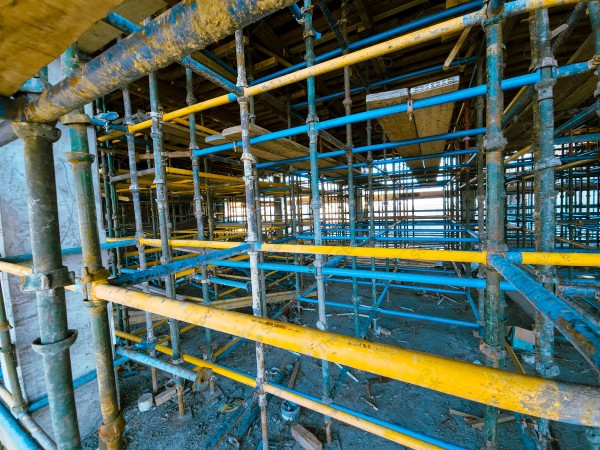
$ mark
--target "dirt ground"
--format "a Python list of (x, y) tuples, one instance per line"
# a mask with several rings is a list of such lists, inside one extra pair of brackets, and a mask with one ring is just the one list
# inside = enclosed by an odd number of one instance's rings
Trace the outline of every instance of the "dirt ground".
[[(351, 375), (342, 380), (334, 402), (352, 409), (464, 448), (481, 448), (484, 440), (482, 428), (473, 428), (461, 417), (450, 413), (450, 409), (482, 417), (484, 409), (483, 405), (396, 381), (382, 380), (371, 384), (371, 398), (367, 395), (366, 382), (379, 377), (350, 368)], [(128, 450), (163, 449), (197, 449), (212, 448), (206, 444), (231, 413), (219, 412), (219, 405), (225, 401), (253, 398), (253, 390), (219, 376), (217, 383), (223, 394), (219, 399), (207, 402), (202, 393), (186, 390), (185, 401), (193, 416), (187, 421), (178, 421), (176, 403), (172, 401), (146, 412), (139, 412), (137, 405), (138, 397), (151, 390), (150, 371), (140, 366), (132, 365), (119, 371), (121, 402), (127, 423), (125, 435)], [(366, 339), (478, 364), (484, 361), (474, 330), (465, 327), (397, 317), (381, 316), (377, 322), (384, 332), (377, 335), (370, 328)], [(473, 316), (464, 295), (426, 293), (391, 288), (389, 297), (383, 301), (382, 308), (394, 311), (405, 311), (472, 322)], [(301, 361), (295, 389), (321, 398), (320, 361), (268, 346), (266, 350), (266, 368), (281, 368)], [(324, 448), (351, 450), (371, 448), (392, 449), (403, 447), (334, 420), (333, 425), (334, 443)], [(566, 342), (559, 340), (556, 345), (556, 357), (561, 370), (559, 379), (591, 384), (598, 382), (593, 372), (576, 351)], [(270, 442), (274, 449), (302, 449), (291, 436), (291, 423), (281, 419), (281, 399), (271, 398), (268, 405)], [(552, 422), (551, 426), (555, 449), (588, 449), (584, 427)], [(255, 376), (255, 355), (253, 342), (245, 342), (219, 363)], [(213, 448), (253, 450), (260, 445), (260, 420), (255, 420), (250, 428), (237, 439), (227, 435)], [(499, 449), (523, 449), (519, 431), (519, 422), (514, 420), (499, 424)], [(328, 307), (330, 331), (347, 335), (353, 334), (353, 318), (347, 314), (350, 310)], [(323, 416), (302, 408), (297, 421), (324, 442)], [(195, 329), (181, 336), (183, 352), (202, 356), (203, 330)], [(332, 283), (328, 287), (327, 301), (350, 303), (351, 284)], [(532, 320), (509, 300), (506, 324), (531, 328)], [(314, 327), (316, 322), (315, 306), (307, 304), (300, 314), (289, 313), (286, 320)], [(91, 435), (84, 440), (84, 449), (97, 449), (97, 436)], [(220, 333), (213, 333), (218, 349), (232, 338)], [(370, 303), (370, 287), (361, 285), (360, 295), (364, 303)], [(331, 379), (334, 386), (340, 372), (336, 365), (330, 365)], [(167, 326), (157, 329), (157, 336), (168, 334)], [(528, 373), (534, 374), (533, 366), (523, 364)], [(164, 383), (169, 379), (162, 372), (159, 379)], [(289, 375), (281, 383), (288, 385)], [(507, 370), (514, 370), (509, 360)]]

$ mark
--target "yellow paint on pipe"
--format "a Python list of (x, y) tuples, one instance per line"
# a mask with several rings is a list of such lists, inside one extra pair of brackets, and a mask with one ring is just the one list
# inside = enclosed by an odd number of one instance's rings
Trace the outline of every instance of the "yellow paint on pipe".
[(521, 150), (517, 152), (505, 159), (505, 163), (512, 161), (530, 152), (531, 151), (531, 147), (532, 146), (528, 145)]
[[(224, 175), (215, 174), (204, 172), (199, 172), (199, 176), (202, 178), (212, 179), (226, 181), (239, 182), (243, 183), (244, 181), (242, 178)], [(192, 177), (194, 172), (190, 170), (168, 167), (166, 169), (167, 174), (183, 175)]]
[[(235, 247), (241, 244), (240, 243), (232, 242), (203, 241), (196, 240), (173, 239), (169, 240), (169, 245), (173, 247), (179, 246), (180, 247), (208, 248), (221, 249), (227, 249)], [(160, 239), (156, 239), (140, 238), (139, 241), (142, 244), (154, 247), (162, 246)]]
[[(439, 449), (439, 447), (369, 421), (335, 409), (292, 392), (287, 391), (276, 386), (267, 383), (263, 385), (265, 391), (282, 399), (290, 401), (312, 410), (376, 435), (413, 449)], [(202, 368), (210, 369), (214, 373), (233, 380), (250, 387), (256, 387), (255, 379), (190, 355), (183, 353), (182, 360), (195, 365), (194, 370)], [(141, 344), (142, 338), (119, 331), (114, 331), (117, 336)], [(237, 337), (215, 353), (215, 357), (222, 353), (241, 339)], [(172, 356), (172, 349), (158, 344), (155, 349), (160, 352)]]
[(568, 253), (558, 252), (554, 253), (534, 252), (522, 252), (522, 264), (543, 265), (572, 266), (600, 266), (600, 253)]
[(238, 337), (237, 337), (216, 351), (214, 352), (213, 357), (216, 358), (234, 345), (238, 342), (242, 340), (242, 338)]
[(124, 136), (126, 133), (123, 131), (115, 131), (110, 133), (102, 135), (97, 138), (97, 141), (100, 142), (112, 141), (119, 137)]
[[(195, 128), (196, 128), (197, 131), (203, 132), (207, 134), (214, 135), (215, 135), (220, 133), (217, 131), (201, 125), (196, 124)], [(174, 119), (173, 122), (189, 127), (189, 121), (184, 119)]]
[(0, 261), (0, 272), (5, 272), (9, 274), (24, 277), (30, 275), (32, 272), (32, 268), (21, 265), (3, 261)]
[(397, 51), (447, 35), (461, 32), (465, 28), (462, 17), (458, 17), (392, 39), (321, 63), (297, 71), (244, 89), (244, 96), (254, 96), (301, 81), (348, 66), (386, 55)]
[[(188, 326), (182, 328), (179, 330), (179, 334), (182, 334), (187, 332), (197, 327), (194, 325), (186, 325)], [(157, 344), (162, 344), (170, 341), (171, 339), (171, 335), (167, 335), (157, 340)]]
[[(228, 93), (221, 96), (198, 103), (163, 115), (163, 121), (166, 122), (173, 120), (177, 118), (181, 118), (201, 111), (231, 103)], [(151, 124), (151, 120), (147, 120), (134, 125), (129, 126), (128, 131), (135, 132), (150, 128)]]
[[(135, 257), (139, 255), (139, 251), (132, 251), (130, 252), (126, 252), (124, 253), (124, 257)], [(149, 248), (151, 249), (147, 249), (143, 252), (146, 254), (149, 254), (159, 252), (162, 250), (159, 248)]]
[(328, 246), (302, 245), (288, 244), (262, 244), (261, 250), (268, 252), (314, 254), (339, 255), (380, 258), (395, 258), (420, 261), (434, 261), (438, 260), (445, 261), (486, 263), (486, 252), (413, 249), (402, 249), (370, 247)]
[(115, 238), (107, 237), (106, 240), (107, 243), (119, 242), (129, 240), (134, 240), (137, 238), (134, 236), (128, 236), (126, 237), (121, 237)]
[[(167, 319), (163, 319), (153, 323), (153, 328), (157, 328), (167, 323)], [(133, 334), (137, 336), (141, 336), (141, 335), (146, 333), (147, 331), (146, 327), (136, 331)]]
[(104, 283), (95, 283), (91, 289), (94, 297), (219, 331), (354, 368), (455, 396), (504, 409), (547, 419), (591, 426), (600, 426), (600, 388), (532, 377), (382, 344), (240, 313), (222, 310), (188, 302), (177, 301), (166, 297), (138, 292)]
[[(182, 354), (182, 359), (187, 362), (196, 366), (209, 369), (216, 373), (251, 387), (257, 387), (254, 379), (249, 377), (216, 365), (196, 357), (186, 354)], [(139, 344), (143, 342), (142, 338), (121, 331), (115, 330), (115, 335), (122, 338)], [(157, 344), (155, 347), (156, 350), (166, 355), (173, 356), (172, 349), (163, 345)]]
[[(354, 64), (382, 56), (448, 35), (459, 33), (466, 28), (463, 21), (463, 17), (458, 17), (395, 38), (306, 68), (244, 89), (244, 96), (254, 96), (260, 94), (304, 80), (308, 78), (326, 73)], [(163, 122), (172, 121), (201, 111), (231, 103), (230, 93), (195, 104), (163, 115)], [(563, 5), (577, 3), (577, 0), (529, 0), (524, 11), (528, 12)], [(151, 120), (147, 120), (128, 127), (128, 131), (134, 133), (151, 127)], [(124, 135), (120, 130), (100, 137), (98, 141), (103, 142)], [(475, 13), (469, 14), (470, 19), (480, 16), (483, 21), (486, 13), (481, 10)]]

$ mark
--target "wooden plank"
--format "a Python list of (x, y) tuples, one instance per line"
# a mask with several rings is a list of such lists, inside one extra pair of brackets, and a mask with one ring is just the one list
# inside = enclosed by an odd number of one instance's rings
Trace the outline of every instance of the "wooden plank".
[(97, 21), (104, 17), (124, 0), (106, 0), (101, 2), (86, 0), (64, 0), (60, 2), (48, 0), (20, 0), (22, 1), (4, 2), (0, 12), (1, 31), (0, 36), (0, 95), (9, 96), (18, 90), (26, 81), (59, 56), (72, 43), (76, 41)]
[(445, 61), (443, 66), (444, 70), (448, 70), (452, 62), (453, 62), (467, 38), (471, 28), (466, 28), (462, 33), (459, 38), (449, 55)]
[[(79, 48), (83, 51), (90, 54), (99, 50), (123, 33), (101, 20), (90, 27), (81, 37), (78, 42)], [(114, 12), (139, 25), (146, 18), (166, 7), (168, 5), (162, 0), (125, 0), (121, 5), (114, 10)]]
[[(417, 131), (417, 135), (421, 137), (447, 133), (451, 121), (454, 108), (454, 102), (453, 102), (414, 111), (414, 120), (416, 124)], [(436, 96), (457, 91), (459, 84), (459, 77), (446, 78), (446, 79), (420, 86), (411, 89), (411, 98), (414, 100)], [(420, 145), (420, 155), (427, 155), (443, 152), (445, 147), (445, 141), (436, 141)], [(440, 158), (423, 160), (424, 167), (429, 168), (439, 168)]]
[[(405, 113), (382, 117), (378, 120), (390, 141), (405, 140), (445, 133), (448, 131), (454, 107), (454, 102), (422, 109), (414, 110), (412, 120), (409, 114)], [(371, 110), (408, 102), (409, 97), (413, 100), (417, 100), (456, 91), (459, 85), (459, 77), (451, 77), (446, 79), (408, 89), (401, 89), (368, 95), (365, 101)], [(408, 157), (421, 156), (443, 152), (445, 145), (445, 141), (438, 141), (429, 143), (404, 146), (397, 149), (401, 156)], [(429, 181), (436, 176), (439, 158), (432, 159), (411, 161), (407, 163), (411, 170), (429, 168), (434, 169), (429, 173), (416, 175), (419, 182), (424, 183)]]
[(302, 426), (298, 424), (294, 424), (291, 428), (292, 436), (296, 441), (300, 445), (306, 450), (322, 450), (323, 446), (322, 444), (315, 436)]
[(253, 66), (254, 72), (255, 74), (275, 67), (279, 64), (276, 57), (271, 57), (257, 63)]
[[(231, 54), (235, 54), (235, 41), (234, 39), (218, 47), (211, 51), (211, 53), (220, 58), (227, 56)], [(248, 45), (249, 41), (247, 36), (243, 36), (244, 46)]]
[(154, 397), (154, 403), (156, 407), (160, 406), (170, 400), (175, 396), (176, 392), (176, 388), (173, 386), (158, 394)]
[(300, 361), (297, 361), (295, 364), (292, 374), (288, 383), (288, 387), (289, 389), (293, 389), (295, 385), (296, 380), (299, 370), (300, 365)]
[[(385, 131), (387, 138), (391, 141), (397, 141), (417, 138), (417, 132), (415, 122), (410, 120), (408, 114), (397, 114), (389, 116), (382, 117), (377, 120)], [(371, 94), (366, 97), (366, 103), (371, 110), (404, 103), (408, 100), (409, 89), (399, 89), (376, 94)], [(417, 144), (398, 148), (400, 154), (407, 157), (420, 155), (420, 148)], [(422, 166), (420, 161), (409, 161), (408, 166), (413, 170)]]

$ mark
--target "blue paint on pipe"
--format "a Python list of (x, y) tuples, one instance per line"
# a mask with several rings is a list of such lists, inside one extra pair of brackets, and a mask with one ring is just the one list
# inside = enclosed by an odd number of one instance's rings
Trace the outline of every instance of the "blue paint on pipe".
[[(314, 125), (317, 130), (322, 130), (382, 117), (407, 112), (408, 105), (407, 103), (371, 110), (318, 122)], [(485, 95), (486, 89), (485, 84), (458, 91), (417, 100), (412, 103), (413, 110), (454, 102)], [(255, 137), (250, 139), (250, 143), (254, 144), (303, 134), (308, 131), (308, 125), (302, 125)], [(540, 77), (539, 70), (534, 73), (504, 80), (502, 86), (504, 90), (513, 89), (539, 82)], [(241, 141), (236, 143), (229, 143), (194, 151), (194, 156), (203, 156), (228, 150), (241, 145)]]
[[(73, 381), (73, 385), (74, 389), (84, 385), (97, 378), (97, 371), (93, 371), (78, 378)], [(32, 413), (48, 405), (48, 398), (49, 397), (45, 396), (31, 403), (28, 407), (28, 412)], [(122, 357), (113, 361), (113, 365), (115, 368), (123, 364), (130, 359), (126, 357)]]
[(506, 279), (541, 313), (551, 321), (554, 325), (564, 336), (596, 369), (600, 368), (600, 336), (597, 332), (597, 327), (576, 311), (562, 301), (555, 295), (544, 288), (542, 284), (531, 278), (528, 274), (500, 255), (495, 254), (488, 256), (488, 262)]
[(8, 409), (3, 402), (0, 402), (0, 428), (5, 431), (4, 436), (10, 441), (3, 443), (7, 446), (16, 448), (20, 450), (38, 450), (40, 448), (30, 435), (21, 425)]
[[(248, 291), (250, 290), (250, 282), (248, 281), (245, 282), (227, 279), (215, 277), (209, 277), (209, 281), (213, 283), (225, 286), (241, 289)], [(195, 279), (202, 279), (199, 276)]]
[[(293, 4), (288, 7), (294, 16), (296, 20), (300, 22), (303, 21), (303, 14), (301, 9), (297, 4)], [(312, 31), (313, 31), (315, 40), (319, 40), (321, 38), (322, 34), (313, 28)]]
[[(125, 247), (136, 244), (137, 240), (134, 239), (130, 240), (126, 240), (122, 241), (112, 242), (101, 244), (101, 249), (109, 249)], [(22, 254), (24, 255), (12, 256), (4, 258), (0, 258), (0, 260), (10, 262), (19, 262), (31, 260), (33, 254)], [(82, 251), (82, 247), (73, 247), (69, 248), (61, 249), (61, 254), (64, 255), (80, 254)]]
[[(331, 402), (330, 407), (362, 419), (407, 435), (440, 447), (445, 449), (454, 450), (465, 450), (464, 448), (423, 434), (403, 427), (351, 409)], [(299, 395), (315, 402), (322, 403), (322, 401), (316, 397), (291, 389), (285, 386), (270, 382), (268, 383), (282, 390)]]
[(120, 286), (136, 284), (155, 278), (161, 278), (185, 270), (205, 264), (211, 263), (219, 259), (232, 257), (249, 249), (250, 245), (244, 243), (232, 248), (228, 249), (204, 254), (191, 258), (174, 261), (167, 264), (159, 265), (145, 270), (123, 275), (108, 280), (113, 285)]

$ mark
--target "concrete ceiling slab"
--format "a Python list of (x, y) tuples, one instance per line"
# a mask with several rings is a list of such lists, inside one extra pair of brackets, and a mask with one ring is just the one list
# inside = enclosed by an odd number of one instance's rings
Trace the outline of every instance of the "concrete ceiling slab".
[(60, 1), (48, 0), (0, 0), (0, 95), (9, 96), (13, 94), (30, 78), (40, 70), (62, 54), (66, 48), (78, 39), (97, 21), (104, 17), (124, 0), (64, 0)]

